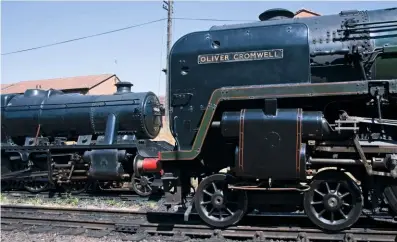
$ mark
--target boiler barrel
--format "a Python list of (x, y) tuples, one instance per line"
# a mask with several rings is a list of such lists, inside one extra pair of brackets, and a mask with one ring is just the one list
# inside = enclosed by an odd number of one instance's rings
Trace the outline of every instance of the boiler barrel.
[(113, 95), (95, 95), (65, 94), (59, 91), (51, 90), (46, 91), (42, 90), (28, 90), (23, 94), (8, 98), (2, 95), (2, 132), (14, 139), (35, 136), (40, 125), (40, 135), (47, 137), (64, 137), (75, 138), (80, 135), (101, 134), (105, 132), (107, 119), (110, 114), (115, 114), (118, 127), (118, 133), (135, 134), (137, 139), (151, 139), (157, 137), (162, 125), (162, 114), (160, 104), (157, 96), (151, 92), (145, 92), (135, 93), (122, 91)]
[[(343, 11), (338, 14), (327, 15), (307, 18), (292, 18), (293, 14), (286, 14), (286, 11), (274, 10), (267, 12), (261, 17), (262, 21), (250, 23), (216, 26), (211, 27), (211, 34), (218, 34), (218, 30), (227, 33), (226, 30), (245, 28), (262, 27), (263, 31), (267, 31), (267, 26), (279, 25), (283, 25), (287, 26), (292, 24), (301, 23), (307, 26), (309, 33), (309, 40), (308, 44), (310, 49), (311, 61), (310, 67), (311, 71), (311, 82), (314, 83), (349, 81), (354, 81), (364, 79), (360, 66), (356, 64), (352, 65), (345, 56), (357, 48), (357, 53), (364, 55), (363, 62), (365, 68), (372, 67), (367, 70), (368, 78), (380, 80), (385, 79), (393, 79), (397, 78), (397, 38), (397, 8), (390, 8), (388, 9), (379, 9), (364, 11)], [(259, 38), (251, 34), (250, 34), (250, 38)], [(240, 48), (252, 48), (248, 45)], [(273, 17), (268, 20), (265, 15)], [(273, 48), (263, 46), (261, 48)], [(273, 44), (277, 47), (277, 42)], [(373, 60), (373, 65), (370, 65)]]

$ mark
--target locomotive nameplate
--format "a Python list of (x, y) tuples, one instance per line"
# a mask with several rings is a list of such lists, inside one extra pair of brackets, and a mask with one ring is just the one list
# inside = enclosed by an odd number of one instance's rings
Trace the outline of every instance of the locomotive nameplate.
[(213, 54), (199, 55), (198, 58), (198, 64), (222, 63), (227, 62), (253, 61), (259, 60), (278, 59), (282, 59), (283, 57), (283, 49), (272, 49), (270, 50), (261, 50), (253, 51), (239, 52), (221, 53)]

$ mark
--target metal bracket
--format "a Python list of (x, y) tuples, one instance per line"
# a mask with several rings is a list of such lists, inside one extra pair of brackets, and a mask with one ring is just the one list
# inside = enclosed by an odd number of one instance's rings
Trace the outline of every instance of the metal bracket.
[(25, 140), (24, 146), (35, 146), (48, 145), (49, 143), (49, 139), (46, 137), (36, 137), (38, 138), (32, 137), (26, 137)]
[(195, 198), (195, 194), (192, 199), (189, 203), (189, 205), (187, 209), (184, 214), (184, 221), (187, 222), (190, 214), (191, 214), (192, 209), (194, 204)]
[(307, 238), (307, 234), (303, 232), (302, 232), (298, 234), (296, 241), (299, 242), (309, 242), (309, 239)]
[(378, 95), (384, 98), (389, 94), (389, 82), (385, 81), (370, 81), (372, 82), (368, 82), (368, 90), (369, 94), (373, 97), (375, 97)]
[(359, 142), (358, 136), (356, 134), (353, 139), (353, 141), (356, 151), (358, 152), (361, 159), (363, 163), (368, 174), (368, 175), (372, 176), (373, 175), (384, 176), (389, 177), (393, 177), (391, 173), (385, 172), (373, 171), (373, 167), (372, 166), (368, 161), (365, 156), (364, 152)]
[(345, 235), (343, 239), (344, 242), (355, 242), (356, 240), (352, 234), (348, 233), (346, 234)]
[(82, 135), (78, 137), (77, 145), (90, 145), (92, 139), (92, 135)]

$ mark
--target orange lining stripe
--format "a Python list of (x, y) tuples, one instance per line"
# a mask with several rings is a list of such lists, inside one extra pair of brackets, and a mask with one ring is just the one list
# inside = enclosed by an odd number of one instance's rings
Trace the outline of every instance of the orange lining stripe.
[[(304, 110), (300, 109), (300, 113), (299, 122), (300, 126), (299, 127), (299, 147), (298, 145), (299, 150), (299, 154), (300, 154), (302, 139), (302, 125), (303, 115), (303, 111)], [(299, 167), (299, 172), (300, 174), (300, 168), (301, 170), (300, 163), (300, 155), (299, 157), (299, 163), (298, 161)], [(297, 175), (299, 176), (299, 174)]]
[(240, 123), (239, 138), (239, 142), (240, 146), (239, 151), (239, 167), (242, 171), (244, 170), (244, 166), (243, 163), (244, 163), (243, 159), (244, 141), (244, 121), (245, 109), (242, 109), (240, 113)]
[(303, 112), (301, 108), (299, 108), (297, 114), (297, 127), (296, 144), (296, 169), (297, 175), (299, 178), (300, 170), (300, 150), (301, 146), (302, 128), (302, 122)]
[(299, 109), (297, 110), (296, 125), (296, 170), (298, 174), (299, 172), (299, 151), (298, 147), (299, 131)]

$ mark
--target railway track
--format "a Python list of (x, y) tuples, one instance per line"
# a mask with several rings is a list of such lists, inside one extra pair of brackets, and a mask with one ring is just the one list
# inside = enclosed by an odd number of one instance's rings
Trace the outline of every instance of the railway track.
[(361, 218), (355, 227), (343, 232), (328, 234), (314, 227), (305, 216), (289, 214), (274, 214), (248, 215), (239, 225), (222, 230), (214, 230), (201, 222), (197, 214), (192, 213), (189, 222), (183, 222), (183, 210), (174, 213), (164, 212), (140, 212), (121, 210), (82, 209), (53, 207), (2, 205), (1, 210), (1, 217), (2, 229), (9, 230), (19, 230), (26, 226), (34, 226), (39, 232), (64, 231), (86, 233), (95, 233), (100, 236), (105, 236), (111, 233), (122, 233), (132, 237), (136, 240), (143, 239), (154, 235), (159, 236), (172, 236), (173, 240), (183, 241), (192, 238), (210, 238), (222, 241), (226, 239), (251, 240), (264, 240), (325, 241), (397, 241), (397, 226), (392, 224), (378, 223), (365, 217)]

